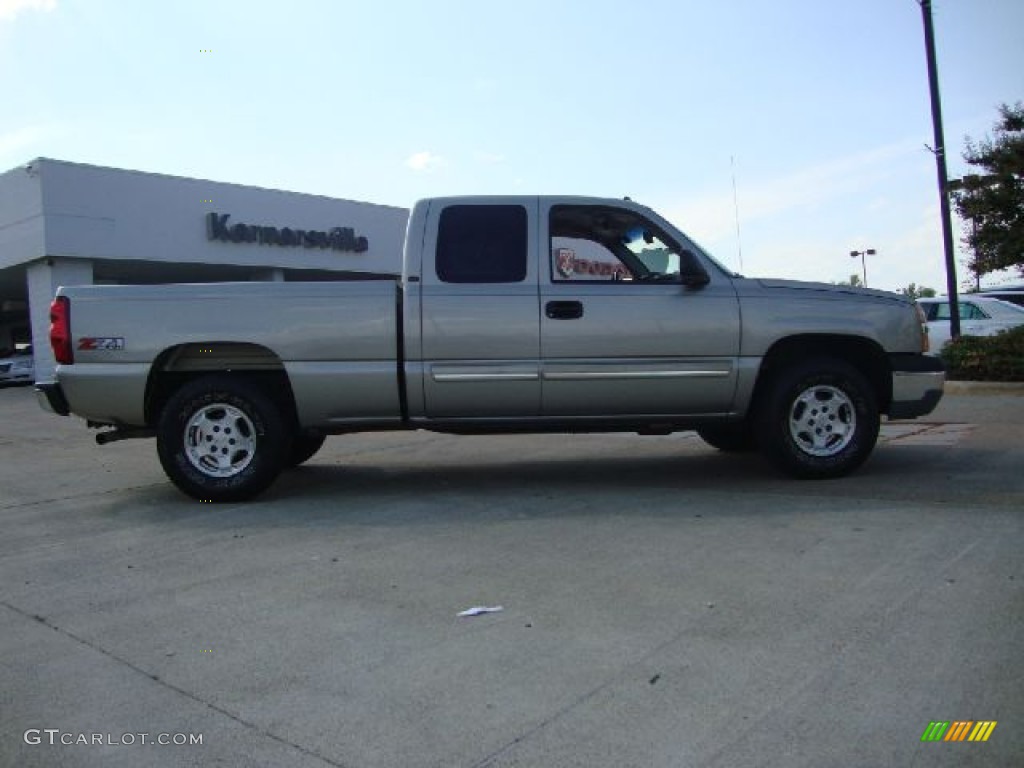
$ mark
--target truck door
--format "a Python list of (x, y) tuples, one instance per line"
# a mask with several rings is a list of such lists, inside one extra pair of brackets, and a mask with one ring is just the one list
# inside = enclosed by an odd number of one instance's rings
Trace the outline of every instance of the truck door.
[(539, 349), (540, 345), (537, 237), (537, 198), (527, 198), (514, 202), (476, 198), (470, 204), (435, 202), (428, 213), (423, 254), (421, 316), (424, 410), (429, 419), (462, 418), (535, 417), (540, 414)]
[(631, 208), (589, 204), (559, 204), (541, 199), (542, 242), (549, 252), (549, 267), (541, 280), (542, 408), (544, 417), (705, 414), (731, 411), (736, 387), (740, 334), (739, 305), (731, 280), (721, 271), (709, 272), (707, 285), (684, 286), (681, 274), (689, 272), (696, 248), (672, 229)]

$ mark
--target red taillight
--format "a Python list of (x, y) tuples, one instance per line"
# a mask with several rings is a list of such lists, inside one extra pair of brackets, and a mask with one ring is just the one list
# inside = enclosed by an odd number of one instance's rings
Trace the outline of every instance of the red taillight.
[(51, 304), (50, 313), (50, 342), (56, 362), (60, 364), (73, 364), (73, 350), (70, 331), (70, 302), (67, 296), (57, 296)]

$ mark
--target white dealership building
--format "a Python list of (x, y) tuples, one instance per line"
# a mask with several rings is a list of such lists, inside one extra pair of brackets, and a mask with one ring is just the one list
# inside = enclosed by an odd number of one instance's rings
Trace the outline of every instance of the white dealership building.
[(39, 158), (0, 175), (0, 349), (9, 349), (32, 338), (36, 355), (37, 378), (53, 364), (48, 342), (48, 308), (56, 289), (63, 284), (326, 280), (399, 273), (407, 209), (241, 185), (96, 166)]

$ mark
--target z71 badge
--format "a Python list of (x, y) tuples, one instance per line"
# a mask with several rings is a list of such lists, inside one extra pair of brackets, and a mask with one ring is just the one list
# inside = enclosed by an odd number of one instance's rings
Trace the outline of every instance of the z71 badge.
[(78, 340), (78, 345), (77, 349), (80, 351), (110, 351), (123, 350), (125, 347), (124, 337), (83, 337)]

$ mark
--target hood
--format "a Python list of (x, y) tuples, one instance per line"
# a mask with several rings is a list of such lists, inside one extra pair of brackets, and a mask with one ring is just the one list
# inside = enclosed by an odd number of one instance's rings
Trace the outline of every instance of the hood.
[(755, 284), (761, 288), (772, 292), (781, 291), (796, 291), (826, 294), (839, 294), (858, 297), (894, 300), (906, 303), (912, 303), (906, 297), (893, 292), (875, 289), (815, 282), (779, 279), (752, 278), (744, 281)]

